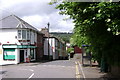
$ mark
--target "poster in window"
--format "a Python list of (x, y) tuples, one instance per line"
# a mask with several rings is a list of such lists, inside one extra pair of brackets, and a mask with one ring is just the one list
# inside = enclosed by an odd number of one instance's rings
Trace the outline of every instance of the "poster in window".
[(9, 59), (13, 59), (14, 61), (15, 57), (15, 49), (4, 49), (4, 58), (5, 60)]

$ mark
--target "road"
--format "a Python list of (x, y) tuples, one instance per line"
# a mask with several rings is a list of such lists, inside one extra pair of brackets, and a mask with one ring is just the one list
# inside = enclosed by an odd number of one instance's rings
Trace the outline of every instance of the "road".
[(3, 74), (2, 73), (2, 78), (24, 78), (28, 80), (32, 78), (75, 78), (73, 79), (77, 78), (77, 75), (79, 75), (78, 64), (77, 66), (74, 60), (68, 61), (70, 60), (56, 60), (58, 61), (54, 61), (43, 63), (24, 63), (16, 65), (12, 65), (2, 66), (2, 70)]
[[(70, 79), (74, 80), (78, 79), (76, 80), (82, 80), (87, 78), (91, 78), (91, 79), (95, 78), (99, 78), (104, 75), (104, 74), (97, 72), (100, 70), (96, 67), (85, 67), (81, 66), (80, 61), (78, 60), (55, 60), (57, 61), (52, 61), (44, 63), (23, 63), (15, 65), (12, 65), (2, 66), (2, 71), (0, 71), (0, 78), (2, 75), (3, 80), (17, 80), (14, 78), (19, 78), (23, 80), (29, 80), (33, 79), (37, 80), (45, 78), (48, 79), (52, 78), (52, 80), (57, 78), (61, 79), (65, 78), (70, 80)], [(11, 78), (13, 79), (10, 79)]]

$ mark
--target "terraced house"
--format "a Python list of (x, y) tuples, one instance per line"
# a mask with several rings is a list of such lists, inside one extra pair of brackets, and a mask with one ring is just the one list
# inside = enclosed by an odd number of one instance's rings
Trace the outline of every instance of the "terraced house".
[[(65, 59), (66, 59), (67, 55), (66, 50), (66, 43), (58, 38), (59, 37), (54, 36), (49, 33), (48, 32), (48, 28), (42, 28), (41, 31), (44, 35), (45, 33), (44, 40), (44, 59), (48, 59), (49, 58), (51, 60)], [(49, 35), (49, 39), (48, 37)]]
[(31, 61), (38, 60), (38, 61), (42, 59), (43, 53), (43, 48), (44, 44), (43, 37), (44, 35), (41, 33), (35, 28), (29, 24), (18, 17), (14, 15), (9, 15), (11, 16), (6, 17), (1, 20), (0, 21), (0, 65), (7, 64), (15, 64), (23, 62), (27, 62)]

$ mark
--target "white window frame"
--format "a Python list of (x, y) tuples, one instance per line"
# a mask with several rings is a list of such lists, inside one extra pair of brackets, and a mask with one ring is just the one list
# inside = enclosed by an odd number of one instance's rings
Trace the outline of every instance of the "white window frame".
[[(27, 40), (27, 30), (23, 29), (22, 31), (22, 38), (23, 40)], [(25, 34), (23, 34), (24, 30), (25, 32)]]
[[(26, 40), (30, 40), (30, 30), (24, 29), (18, 29), (17, 34), (18, 32), (18, 40)], [(23, 39), (23, 30), (25, 30), (26, 31), (25, 38)], [(19, 32), (20, 32), (20, 33), (19, 34)], [(29, 37), (28, 38), (28, 36), (29, 36)]]
[(22, 38), (22, 34), (21, 30), (19, 30), (17, 31), (18, 35), (18, 39), (21, 39)]

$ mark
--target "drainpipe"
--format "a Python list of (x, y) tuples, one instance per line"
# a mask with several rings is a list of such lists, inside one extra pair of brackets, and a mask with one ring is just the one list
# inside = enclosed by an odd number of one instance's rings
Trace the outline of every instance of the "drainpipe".
[(50, 60), (50, 56), (49, 49), (49, 29), (50, 23), (48, 22), (47, 26), (48, 24), (48, 60)]

